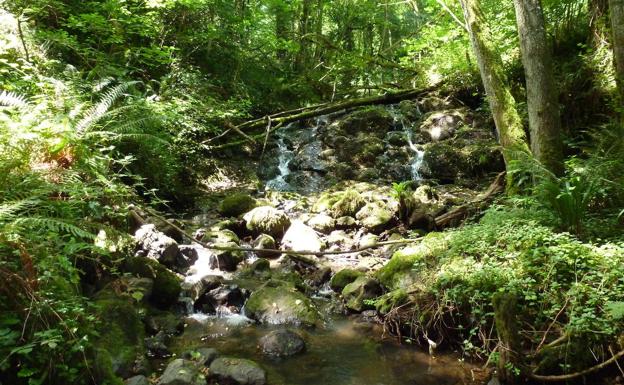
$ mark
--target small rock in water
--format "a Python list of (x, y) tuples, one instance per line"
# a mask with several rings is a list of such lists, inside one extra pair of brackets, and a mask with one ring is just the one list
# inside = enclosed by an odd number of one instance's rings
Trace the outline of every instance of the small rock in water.
[(213, 348), (198, 348), (186, 352), (183, 354), (183, 358), (195, 361), (204, 366), (208, 366), (219, 356), (219, 352)]
[(210, 366), (210, 375), (220, 381), (242, 385), (266, 385), (266, 373), (258, 364), (251, 360), (229, 357), (221, 357), (214, 360)]
[(174, 359), (167, 367), (157, 383), (159, 385), (206, 385), (206, 380), (204, 376), (200, 371), (199, 365), (195, 362), (182, 359)]
[(277, 330), (272, 332), (271, 332), (260, 339), (259, 344), (263, 353), (267, 355), (280, 357), (291, 356), (301, 352), (305, 349), (305, 343), (299, 334), (289, 330)]

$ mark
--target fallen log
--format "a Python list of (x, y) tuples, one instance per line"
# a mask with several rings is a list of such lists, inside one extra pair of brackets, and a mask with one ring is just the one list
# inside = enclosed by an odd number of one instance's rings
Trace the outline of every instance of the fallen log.
[[(415, 98), (431, 92), (439, 88), (439, 83), (438, 85), (422, 89), (415, 89), (403, 90), (395, 92), (388, 92), (384, 94), (340, 101), (332, 103), (324, 103), (307, 107), (281, 112), (244, 122), (235, 126), (228, 126), (228, 132), (235, 131), (246, 138), (238, 142), (222, 144), (211, 148), (217, 149), (239, 144), (249, 141), (254, 141), (262, 137), (265, 133), (254, 135), (246, 135), (242, 131), (269, 127), (268, 131), (269, 133), (274, 131), (273, 127), (280, 127), (288, 123), (324, 115), (352, 108), (373, 105), (389, 104), (399, 102), (403, 100)], [(203, 141), (205, 145), (224, 135)]]
[(437, 229), (441, 229), (456, 225), (479, 210), (485, 205), (493, 200), (494, 197), (505, 190), (506, 180), (505, 181), (506, 172), (502, 172), (497, 175), (495, 179), (485, 192), (484, 192), (471, 201), (435, 218), (435, 225)]

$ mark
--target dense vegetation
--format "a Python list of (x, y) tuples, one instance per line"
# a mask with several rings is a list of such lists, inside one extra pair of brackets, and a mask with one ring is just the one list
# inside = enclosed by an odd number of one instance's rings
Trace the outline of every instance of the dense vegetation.
[[(12, 384), (117, 383), (98, 359), (101, 313), (92, 296), (124, 272), (123, 262), (134, 252), (128, 218), (134, 207), (148, 207), (165, 212), (192, 209), (205, 193), (207, 179), (219, 172), (222, 164), (264, 155), (263, 140), (250, 141), (248, 135), (264, 138), (266, 122), (240, 133), (241, 123), (281, 111), (414, 89), (433, 89), (479, 112), (497, 130), (507, 169), (507, 192), (490, 207), (470, 217), (461, 227), (428, 235), (422, 244), (400, 251), (376, 275), (387, 293), (369, 303), (405, 326), (392, 329), (416, 340), (439, 338), (468, 357), (499, 364), (500, 371), (526, 378), (575, 373), (608, 360), (624, 348), (624, 104), (624, 19), (622, 0), (516, 0), (512, 2), (489, 0), (328, 1), (324, 0), (3, 0), (0, 12), (0, 383)], [(527, 55), (532, 39), (523, 35), (519, 8), (543, 10), (543, 48)], [(401, 207), (396, 220), (403, 221), (410, 217), (409, 187), (396, 181), (394, 194)], [(397, 273), (418, 270), (417, 293), (394, 284)], [(551, 73), (546, 82), (530, 72), (532, 61)], [(506, 305), (517, 315), (512, 322), (495, 315)], [(505, 353), (505, 349), (528, 352), (524, 360)]]

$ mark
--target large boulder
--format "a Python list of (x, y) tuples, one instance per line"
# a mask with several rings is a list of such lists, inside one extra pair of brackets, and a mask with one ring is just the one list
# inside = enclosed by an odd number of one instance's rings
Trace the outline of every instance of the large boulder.
[(244, 215), (244, 219), (246, 222), (247, 229), (255, 233), (264, 233), (276, 237), (281, 237), (290, 225), (290, 220), (284, 212), (269, 206), (260, 206), (248, 212)]
[(365, 301), (374, 299), (378, 297), (382, 294), (382, 289), (379, 283), (373, 279), (365, 276), (361, 276), (351, 283), (345, 286), (342, 292), (342, 295), (346, 303), (348, 309), (359, 312), (372, 307)]
[(293, 221), (291, 225), (283, 236), (282, 243), (283, 249), (290, 250), (320, 252), (323, 248), (323, 243), (317, 233), (310, 227), (299, 221)]
[(375, 201), (367, 204), (358, 211), (355, 218), (368, 230), (374, 233), (378, 233), (390, 227), (394, 219), (395, 210), (387, 204), (379, 201)]
[(139, 251), (147, 257), (158, 261), (166, 265), (171, 266), (175, 264), (178, 253), (178, 243), (173, 239), (156, 229), (155, 225), (151, 224), (147, 224), (140, 227), (135, 233), (134, 237)]
[(289, 324), (313, 326), (319, 322), (320, 316), (318, 311), (309, 298), (297, 291), (292, 287), (286, 285), (275, 287), (265, 286), (252, 293), (245, 305), (245, 314), (250, 317), (263, 323), (272, 324)]
[(158, 307), (164, 309), (168, 308), (177, 302), (181, 289), (181, 280), (172, 272), (158, 262), (149, 258), (139, 257), (130, 257), (123, 262), (123, 270), (135, 276), (153, 279), (153, 285), (152, 294), (149, 300)]
[(157, 383), (159, 385), (205, 385), (207, 382), (200, 370), (200, 366), (195, 362), (189, 360), (179, 359), (174, 359), (167, 367)]
[(245, 213), (252, 209), (256, 206), (256, 200), (248, 194), (242, 193), (235, 193), (228, 196), (222, 200), (218, 208), (219, 213), (223, 216), (228, 217), (236, 217)]
[(277, 330), (269, 333), (261, 338), (259, 342), (260, 347), (263, 353), (267, 355), (280, 357), (291, 356), (302, 352), (305, 348), (305, 343), (299, 334), (289, 330)]
[(243, 385), (266, 385), (266, 372), (258, 364), (253, 361), (245, 359), (229, 357), (221, 357), (214, 360), (210, 365), (210, 375), (219, 381), (225, 383)]

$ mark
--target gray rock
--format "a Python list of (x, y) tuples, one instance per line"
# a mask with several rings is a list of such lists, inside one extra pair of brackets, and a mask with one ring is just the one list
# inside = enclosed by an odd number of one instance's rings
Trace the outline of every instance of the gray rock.
[(292, 250), (305, 251), (320, 252), (323, 248), (323, 243), (320, 238), (314, 230), (300, 221), (294, 221), (292, 223), (284, 235), (282, 242), (283, 249)]
[(203, 374), (200, 372), (200, 368), (198, 364), (192, 361), (181, 359), (175, 359), (168, 365), (158, 382), (158, 385), (206, 385), (206, 380)]
[(245, 305), (245, 312), (247, 316), (260, 322), (268, 324), (289, 324), (315, 326), (320, 320), (320, 314), (310, 299), (301, 293), (296, 291), (294, 287), (285, 286), (273, 287), (266, 286), (252, 293)]
[(428, 135), (431, 140), (435, 142), (447, 139), (453, 136), (458, 129), (464, 124), (464, 112), (460, 110), (447, 110), (430, 114), (420, 126), (420, 130)]
[(260, 347), (263, 353), (267, 355), (280, 357), (291, 356), (301, 352), (305, 349), (305, 341), (296, 333), (289, 330), (276, 330), (262, 337), (259, 342)]
[[(214, 269), (218, 269), (224, 271), (235, 271), (238, 264), (243, 260), (244, 256), (243, 252), (239, 251), (219, 250), (213, 250), (210, 259), (209, 264), (210, 268)], [(225, 243), (218, 243), (214, 246), (231, 247), (238, 247), (237, 243), (231, 242)]]
[(258, 364), (251, 360), (229, 357), (221, 357), (214, 360), (210, 366), (210, 375), (220, 381), (238, 384), (239, 385), (266, 385), (266, 373)]
[(336, 226), (336, 221), (332, 217), (323, 214), (319, 214), (309, 219), (307, 223), (311, 228), (317, 231), (325, 234), (329, 234), (333, 230), (334, 230)]
[(381, 202), (374, 202), (372, 203), (368, 203), (357, 212), (356, 217), (362, 226), (374, 233), (378, 233), (390, 227), (393, 221), (395, 212), (391, 207)]
[(348, 216), (344, 216), (337, 219), (336, 220), (336, 227), (337, 229), (346, 230), (355, 228), (357, 225), (355, 218)]
[(136, 231), (134, 237), (139, 249), (144, 251), (147, 257), (153, 259), (157, 260), (165, 265), (172, 266), (175, 264), (178, 253), (178, 243), (173, 239), (156, 229), (155, 225), (151, 224), (140, 226), (140, 228)]
[(345, 286), (342, 292), (342, 295), (346, 303), (347, 308), (351, 310), (360, 312), (370, 307), (364, 301), (374, 299), (382, 294), (382, 289), (379, 283), (373, 279), (365, 276), (361, 276), (351, 283)]
[[(253, 247), (257, 249), (276, 249), (276, 243), (273, 237), (267, 234), (260, 234), (253, 242)], [(255, 253), (259, 256), (257, 257), (266, 258), (278, 258), (281, 254), (277, 252), (269, 251), (259, 251)]]

